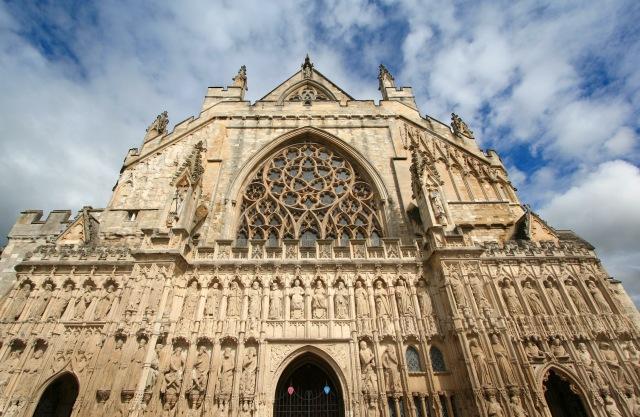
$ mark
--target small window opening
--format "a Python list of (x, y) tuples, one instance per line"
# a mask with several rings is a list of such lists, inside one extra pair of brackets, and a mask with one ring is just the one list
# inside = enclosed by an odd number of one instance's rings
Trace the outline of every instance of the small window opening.
[(139, 212), (138, 210), (130, 210), (128, 211), (127, 212), (127, 220), (129, 221), (133, 221), (137, 220), (137, 219)]

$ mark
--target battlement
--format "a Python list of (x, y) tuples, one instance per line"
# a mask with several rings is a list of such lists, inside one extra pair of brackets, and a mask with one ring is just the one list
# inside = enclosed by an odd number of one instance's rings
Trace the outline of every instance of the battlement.
[(244, 95), (243, 88), (236, 86), (229, 86), (227, 87), (208, 87), (206, 95), (202, 107), (202, 111), (214, 105), (224, 101), (243, 101)]
[(392, 100), (399, 101), (403, 103), (416, 110), (418, 110), (413, 93), (411, 87), (403, 87), (399, 88), (393, 87), (385, 87), (383, 94), (383, 98), (386, 100)]

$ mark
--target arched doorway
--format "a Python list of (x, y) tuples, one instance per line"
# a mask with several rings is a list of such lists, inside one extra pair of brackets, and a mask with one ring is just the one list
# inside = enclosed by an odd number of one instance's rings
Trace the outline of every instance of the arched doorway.
[(344, 403), (342, 391), (338, 378), (327, 363), (315, 355), (308, 353), (298, 358), (284, 370), (277, 385), (274, 402), (274, 412), (273, 417), (344, 417)]
[(589, 417), (586, 411), (581, 398), (577, 393), (572, 390), (571, 385), (568, 381), (553, 370), (549, 370), (544, 382), (545, 396), (546, 401), (553, 417)]
[(79, 391), (79, 385), (77, 380), (71, 373), (65, 373), (50, 383), (41, 396), (35, 411), (32, 417), (69, 417), (71, 413)]

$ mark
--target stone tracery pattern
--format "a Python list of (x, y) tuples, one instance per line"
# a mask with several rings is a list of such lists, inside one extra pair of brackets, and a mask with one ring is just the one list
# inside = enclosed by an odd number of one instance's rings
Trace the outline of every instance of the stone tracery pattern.
[(378, 197), (372, 188), (356, 170), (349, 161), (337, 152), (317, 143), (307, 142), (285, 147), (270, 157), (260, 168), (244, 193), (241, 209), (240, 225), (236, 237), (241, 240), (252, 239), (265, 239), (273, 243), (286, 238), (301, 239), (303, 243), (312, 245), (317, 239), (334, 239), (344, 244), (352, 239), (378, 239), (383, 236), (378, 209)]

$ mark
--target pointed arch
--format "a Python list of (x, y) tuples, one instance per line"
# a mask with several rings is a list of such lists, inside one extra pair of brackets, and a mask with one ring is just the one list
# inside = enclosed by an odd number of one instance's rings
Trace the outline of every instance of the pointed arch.
[[(547, 407), (552, 408), (552, 406), (549, 402), (548, 390), (550, 389), (548, 383), (550, 379), (556, 378), (565, 383), (568, 390), (563, 397), (567, 396), (566, 394), (574, 393), (583, 409), (583, 414), (568, 414), (574, 417), (593, 417), (588, 399), (587, 391), (580, 381), (580, 379), (574, 371), (558, 363), (551, 363), (538, 370), (537, 377), (538, 384), (545, 393), (545, 399), (547, 403)], [(551, 412), (554, 417), (558, 416), (563, 417), (563, 413)]]
[(297, 143), (313, 142), (334, 150), (350, 162), (361, 176), (365, 183), (369, 184), (377, 197), (379, 207), (373, 207), (380, 212), (380, 226), (382, 230), (376, 231), (383, 234), (387, 231), (385, 207), (385, 203), (389, 198), (389, 194), (379, 173), (363, 155), (343, 140), (325, 131), (312, 127), (303, 127), (286, 133), (276, 138), (245, 162), (227, 190), (225, 199), (234, 203), (234, 207), (228, 207), (228, 215), (237, 220), (233, 222), (227, 222), (223, 234), (227, 239), (234, 239), (236, 230), (240, 225), (242, 221), (240, 217), (241, 211), (242, 194), (256, 177), (263, 166), (273, 154)]
[[(47, 379), (39, 388), (36, 393), (32, 407), (33, 417), (44, 417), (53, 415), (57, 417), (69, 417), (72, 412), (78, 396), (80, 388), (79, 380), (73, 372), (67, 370), (63, 370)], [(31, 416), (31, 413), (26, 414)]]
[(298, 82), (286, 89), (277, 100), (277, 104), (283, 104), (285, 100), (297, 90), (301, 89), (308, 86), (316, 90), (330, 101), (339, 101), (336, 97), (330, 90), (320, 83), (314, 80), (310, 79), (305, 79)]

